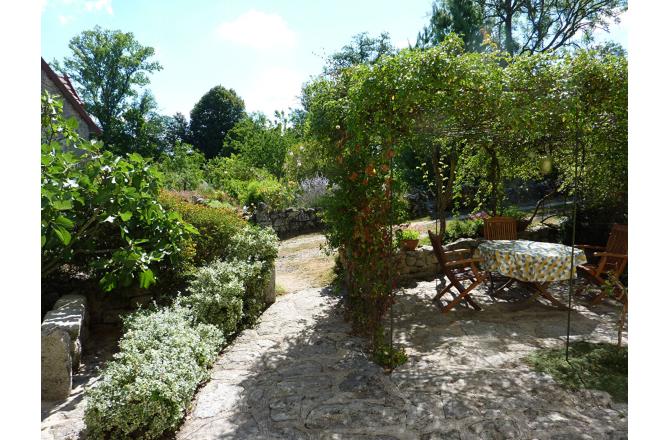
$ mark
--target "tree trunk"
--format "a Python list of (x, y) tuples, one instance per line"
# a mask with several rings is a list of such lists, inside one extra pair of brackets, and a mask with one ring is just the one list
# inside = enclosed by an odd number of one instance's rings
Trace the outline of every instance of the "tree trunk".
[(512, 0), (505, 0), (504, 6), (505, 12), (504, 20), (505, 46), (506, 51), (513, 55), (514, 53), (514, 45), (512, 35), (512, 21), (513, 15)]

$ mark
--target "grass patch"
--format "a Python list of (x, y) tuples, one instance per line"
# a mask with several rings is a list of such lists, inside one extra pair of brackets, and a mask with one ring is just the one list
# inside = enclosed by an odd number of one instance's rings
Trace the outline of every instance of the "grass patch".
[(283, 295), (287, 293), (287, 290), (282, 285), (277, 283), (275, 286), (275, 291), (277, 296)]
[(597, 344), (586, 342), (577, 342), (572, 344), (569, 354), (569, 363), (565, 358), (565, 352), (563, 348), (543, 349), (536, 351), (526, 358), (527, 363), (536, 370), (551, 375), (557, 383), (570, 389), (594, 389), (606, 391), (610, 394), (615, 402), (627, 402), (628, 392), (628, 348), (604, 343)]

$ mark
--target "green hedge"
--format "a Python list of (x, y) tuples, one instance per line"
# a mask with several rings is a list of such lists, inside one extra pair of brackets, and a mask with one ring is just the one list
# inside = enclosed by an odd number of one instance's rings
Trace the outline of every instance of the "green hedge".
[(228, 256), (228, 261), (216, 261), (195, 271), (188, 287), (188, 296), (179, 298), (173, 306), (153, 311), (138, 311), (124, 321), (124, 335), (120, 343), (120, 351), (106, 367), (99, 385), (86, 392), (87, 400), (85, 418), (90, 438), (125, 438), (154, 439), (178, 426), (199, 384), (208, 377), (207, 370), (214, 361), (227, 336), (233, 334), (244, 326), (253, 324), (264, 308), (264, 295), (278, 247), (278, 239), (272, 230), (248, 225), (231, 234), (220, 246), (220, 251)]
[(195, 325), (191, 311), (184, 307), (175, 306), (154, 311), (139, 311), (129, 316), (124, 323), (124, 335), (119, 344), (120, 350), (106, 367), (98, 385), (86, 391), (87, 405), (85, 411), (85, 420), (90, 438), (124, 438), (153, 439), (177, 427), (185, 412), (199, 383), (208, 378), (208, 369), (215, 360), (224, 341), (223, 333), (212, 325), (200, 324)]
[(267, 228), (248, 226), (232, 237), (226, 250), (229, 260), (214, 262), (197, 270), (188, 288), (189, 295), (182, 301), (194, 309), (195, 315), (200, 322), (216, 325), (227, 335), (236, 332), (241, 324), (245, 326), (252, 325), (264, 309), (265, 305), (264, 297), (278, 249), (278, 240), (274, 232)]
[(159, 196), (159, 203), (169, 210), (178, 212), (184, 220), (196, 228), (200, 234), (193, 237), (194, 253), (192, 257), (192, 264), (197, 267), (210, 263), (218, 259), (227, 259), (227, 249), (233, 236), (244, 228), (247, 224), (235, 210), (224, 207), (213, 207), (205, 205), (190, 203), (176, 193), (164, 191)]

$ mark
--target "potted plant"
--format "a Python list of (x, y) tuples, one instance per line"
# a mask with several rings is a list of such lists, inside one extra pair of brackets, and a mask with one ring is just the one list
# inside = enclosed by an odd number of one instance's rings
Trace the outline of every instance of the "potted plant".
[(416, 249), (418, 245), (419, 241), (419, 231), (411, 229), (399, 229), (396, 233), (397, 240), (402, 250), (408, 251), (412, 251)]

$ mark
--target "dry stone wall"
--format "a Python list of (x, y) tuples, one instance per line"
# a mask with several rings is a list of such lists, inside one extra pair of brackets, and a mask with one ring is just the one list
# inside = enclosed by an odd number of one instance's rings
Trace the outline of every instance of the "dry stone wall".
[(271, 227), (281, 239), (296, 235), (322, 230), (321, 208), (288, 208), (282, 211), (269, 211), (261, 205), (250, 218), (250, 221), (261, 226)]
[[(423, 246), (413, 251), (400, 251), (395, 257), (394, 265), (399, 281), (406, 281), (414, 279), (421, 279), (434, 278), (440, 274), (440, 269), (436, 258), (434, 254), (432, 246)], [(447, 251), (458, 249), (476, 249), (482, 239), (460, 239), (442, 246)]]

